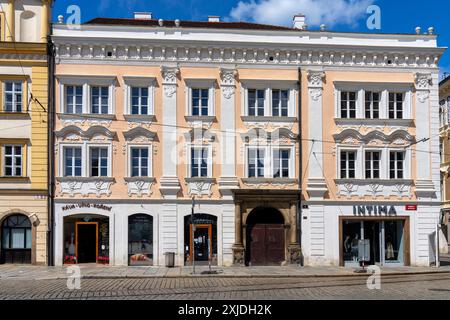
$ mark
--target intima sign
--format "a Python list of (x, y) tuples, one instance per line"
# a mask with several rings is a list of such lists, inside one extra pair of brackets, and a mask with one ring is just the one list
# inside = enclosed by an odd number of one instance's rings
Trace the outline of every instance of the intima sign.
[(364, 205), (362, 206), (353, 206), (353, 214), (356, 215), (395, 215), (398, 213), (397, 212), (394, 206), (380, 205)]

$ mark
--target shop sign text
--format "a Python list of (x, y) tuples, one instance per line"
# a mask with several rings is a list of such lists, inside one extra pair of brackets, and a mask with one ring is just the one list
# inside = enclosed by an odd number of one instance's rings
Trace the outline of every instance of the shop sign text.
[(75, 204), (72, 204), (63, 206), (61, 210), (66, 211), (78, 209), (97, 209), (111, 212), (112, 208), (111, 206), (107, 206), (102, 204), (86, 203), (79, 203)]
[(365, 205), (361, 206), (353, 206), (353, 214), (356, 215), (368, 215), (370, 216), (373, 215), (375, 216), (386, 215), (390, 216), (398, 214), (394, 206), (372, 205)]

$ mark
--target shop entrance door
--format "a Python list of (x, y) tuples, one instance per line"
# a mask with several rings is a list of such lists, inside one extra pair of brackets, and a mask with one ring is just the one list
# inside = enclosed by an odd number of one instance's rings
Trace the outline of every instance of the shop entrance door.
[(343, 221), (343, 238), (342, 253), (345, 266), (356, 267), (360, 265), (358, 258), (358, 241), (362, 239), (368, 239), (370, 243), (370, 260), (364, 264), (368, 265), (382, 265), (399, 266), (404, 265), (404, 254), (405, 250), (404, 237), (404, 226), (405, 222), (401, 220), (366, 220), (362, 221), (354, 220)]
[(98, 255), (98, 223), (93, 222), (93, 223), (78, 222), (76, 225), (76, 251), (77, 263), (96, 263)]
[(382, 247), (381, 243), (382, 237), (380, 234), (382, 230), (381, 226), (382, 222), (374, 221), (365, 221), (364, 224), (364, 238), (369, 239), (370, 243), (370, 261), (365, 264), (372, 265), (379, 265), (382, 260), (380, 248)]
[[(195, 259), (196, 262), (207, 262), (211, 260), (212, 256), (212, 248), (211, 244), (212, 236), (212, 224), (200, 224), (195, 226), (195, 230), (196, 231), (192, 232), (192, 224), (190, 230), (191, 235), (190, 243), (191, 249), (194, 245)], [(190, 255), (190, 259), (192, 262), (192, 249)]]

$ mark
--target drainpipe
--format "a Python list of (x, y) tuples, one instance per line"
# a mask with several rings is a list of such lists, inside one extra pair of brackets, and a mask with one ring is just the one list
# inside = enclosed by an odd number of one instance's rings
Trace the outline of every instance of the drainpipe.
[(47, 105), (48, 113), (48, 163), (47, 167), (48, 177), (48, 223), (47, 244), (48, 266), (54, 266), (54, 202), (55, 178), (54, 165), (55, 161), (54, 148), (54, 140), (55, 110), (55, 82), (54, 78), (55, 70), (55, 51), (51, 36), (47, 36), (47, 41), (48, 76), (48, 107)]
[[(302, 243), (301, 239), (302, 231), (302, 180), (302, 154), (303, 156), (302, 148), (303, 144), (302, 143), (302, 87), (302, 72), (300, 66), (298, 69), (298, 85), (299, 89), (298, 100), (298, 133), (299, 155), (299, 168), (298, 181), (300, 192), (298, 195), (297, 206), (297, 225), (298, 241), (300, 245), (300, 248), (302, 248)], [(301, 258), (301, 263), (303, 266), (303, 251), (301, 254), (302, 260)]]

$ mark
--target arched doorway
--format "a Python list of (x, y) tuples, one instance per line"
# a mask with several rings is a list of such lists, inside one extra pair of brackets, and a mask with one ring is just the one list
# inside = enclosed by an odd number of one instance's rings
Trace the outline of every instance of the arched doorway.
[(13, 215), (8, 217), (3, 221), (1, 229), (2, 233), (1, 244), (1, 263), (20, 264), (31, 264), (32, 234), (32, 226), (28, 217), (21, 214)]
[[(217, 217), (209, 214), (195, 214), (194, 217), (195, 230), (192, 230), (192, 222), (191, 215), (185, 216), (184, 221), (184, 233), (185, 255), (185, 265), (191, 265), (194, 258), (197, 265), (207, 265), (211, 262), (211, 265), (217, 265)], [(191, 250), (193, 246), (194, 250)]]
[(153, 217), (145, 214), (136, 214), (128, 217), (128, 262), (130, 266), (138, 266), (153, 265)]
[(260, 265), (280, 265), (285, 259), (285, 238), (284, 219), (281, 213), (277, 210), (273, 208), (255, 208), (249, 215), (246, 222), (246, 264), (251, 266)]

